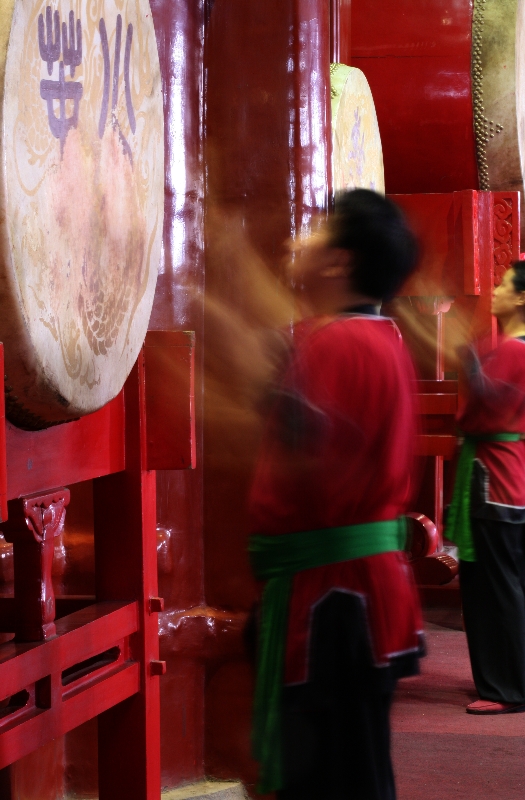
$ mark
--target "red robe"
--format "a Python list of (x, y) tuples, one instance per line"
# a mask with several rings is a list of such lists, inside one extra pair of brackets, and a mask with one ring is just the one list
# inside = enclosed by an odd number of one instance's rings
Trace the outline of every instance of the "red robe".
[[(523, 339), (502, 337), (497, 348), (486, 354), (479, 356), (475, 349), (471, 350), (468, 362), (469, 392), (459, 411), (457, 419), (460, 430), (465, 433), (476, 434), (512, 432), (525, 433), (525, 343)], [(520, 523), (525, 521), (525, 441), (512, 442), (477, 442), (471, 499), (471, 513), (474, 517)]]
[[(275, 535), (397, 518), (409, 509), (415, 423), (411, 382), (414, 373), (397, 328), (390, 319), (349, 313), (317, 328), (310, 324), (299, 340), (271, 419), (256, 472), (250, 502), (253, 534)], [(374, 662), (385, 667), (397, 656), (418, 652), (422, 627), (420, 608), (411, 572), (403, 553), (393, 552), (317, 568), (295, 574), (289, 616), (285, 680), (287, 684), (307, 681), (307, 655), (312, 607), (334, 588), (361, 595), (368, 619)]]

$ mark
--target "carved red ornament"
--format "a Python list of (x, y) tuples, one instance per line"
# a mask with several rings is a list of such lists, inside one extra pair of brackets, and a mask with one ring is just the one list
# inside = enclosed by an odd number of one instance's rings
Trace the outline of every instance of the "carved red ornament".
[(35, 494), (9, 503), (9, 519), (2, 527), (6, 541), (13, 543), (15, 604), (16, 612), (15, 632), (17, 642), (45, 641), (56, 634), (55, 619), (55, 600), (52, 583), (52, 571), (54, 548), (54, 539), (62, 533), (66, 510), (70, 497), (69, 489), (61, 488), (45, 494)]
[(494, 285), (499, 285), (505, 272), (509, 267), (514, 258), (514, 244), (513, 239), (515, 235), (514, 205), (513, 198), (509, 197), (502, 197), (499, 193), (494, 195), (493, 238), (494, 236)]
[(60, 535), (64, 526), (66, 507), (69, 503), (70, 493), (68, 489), (62, 488), (44, 495), (38, 494), (23, 499), (22, 502), (27, 528), (33, 535), (37, 543)]

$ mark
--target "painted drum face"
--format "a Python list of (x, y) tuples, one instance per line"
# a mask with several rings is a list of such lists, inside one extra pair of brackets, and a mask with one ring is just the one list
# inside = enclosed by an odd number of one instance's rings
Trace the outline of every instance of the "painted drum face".
[(342, 64), (332, 64), (330, 69), (331, 77), (332, 135), (333, 182), (335, 191), (356, 188), (365, 188), (385, 193), (382, 147), (374, 104), (370, 88), (362, 71)]
[(474, 111), (480, 188), (496, 191), (517, 190), (521, 192), (523, 214), (523, 172), (525, 136), (525, 111), (523, 98), (524, 84), (525, 56), (523, 48), (525, 44), (525, 3), (521, 0), (475, 0), (473, 22), (473, 53), (472, 68)]
[(65, 0), (11, 0), (11, 9), (2, 7), (0, 25), (1, 162), (0, 167), (0, 339), (4, 342), (6, 358), (6, 399), (9, 418), (21, 427), (34, 428), (97, 410), (120, 391), (137, 357), (147, 329), (158, 270), (163, 222), (164, 172), (163, 114), (159, 62), (148, 0), (76, 0), (75, 4)]

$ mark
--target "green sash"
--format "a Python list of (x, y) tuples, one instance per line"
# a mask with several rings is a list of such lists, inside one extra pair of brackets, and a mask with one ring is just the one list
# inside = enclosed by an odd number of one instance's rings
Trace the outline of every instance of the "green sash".
[(404, 549), (406, 537), (406, 519), (374, 522), (358, 525), (299, 532), (277, 536), (253, 535), (249, 541), (250, 558), (256, 577), (267, 582), (262, 596), (257, 675), (254, 704), (254, 726), (253, 737), (254, 755), (261, 764), (258, 792), (267, 793), (282, 788), (283, 780), (281, 729), (281, 697), (283, 685), (288, 612), (293, 575), (297, 572), (321, 566)]
[(520, 433), (497, 433), (481, 435), (465, 435), (458, 462), (452, 500), (448, 513), (445, 533), (446, 537), (458, 546), (460, 560), (472, 562), (477, 561), (473, 541), (470, 520), (470, 508), (471, 482), (476, 452), (476, 446), (478, 442), (507, 442), (518, 441), (522, 438)]

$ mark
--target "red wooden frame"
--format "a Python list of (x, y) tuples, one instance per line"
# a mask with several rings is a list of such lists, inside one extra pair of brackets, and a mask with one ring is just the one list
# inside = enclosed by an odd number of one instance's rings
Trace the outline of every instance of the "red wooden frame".
[(23, 431), (7, 423), (5, 427), (7, 458), (7, 496), (9, 500), (32, 493), (45, 491), (51, 487), (79, 482), (122, 470), (125, 466), (124, 431), (124, 392), (99, 411), (78, 420), (33, 432)]
[(147, 446), (147, 469), (180, 469), (195, 468), (196, 464), (194, 384), (195, 333), (190, 331), (149, 331), (144, 344), (146, 387)]
[[(155, 493), (155, 472), (146, 470), (146, 418), (144, 356), (142, 351), (121, 395), (101, 411), (79, 420), (37, 432), (26, 432), (0, 423), (0, 463), (0, 496), (10, 500), (7, 520), (3, 503), (1, 517), (6, 538), (14, 542), (15, 598), (0, 598), (0, 630), (17, 632), (14, 641), (0, 646), (0, 673), (1, 699), (11, 698), (0, 712), (0, 770), (45, 743), (98, 715), (99, 735), (99, 796), (102, 800), (131, 798), (157, 800), (160, 795), (160, 740), (158, 675), (164, 674), (165, 664), (158, 660), (157, 612), (163, 608), (157, 593)], [(57, 598), (57, 619), (50, 577), (49, 551), (63, 521), (69, 490), (48, 488), (94, 478), (96, 598)], [(40, 592), (32, 593), (24, 585), (28, 574), (39, 575)]]

